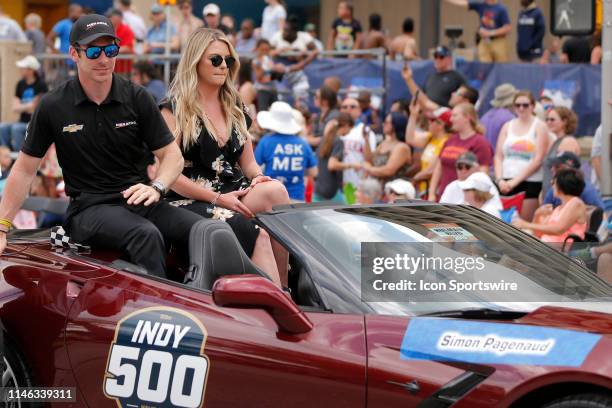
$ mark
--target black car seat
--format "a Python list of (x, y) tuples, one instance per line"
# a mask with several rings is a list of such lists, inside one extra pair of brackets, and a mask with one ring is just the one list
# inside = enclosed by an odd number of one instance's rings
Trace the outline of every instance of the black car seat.
[(271, 280), (269, 276), (253, 264), (240, 245), (234, 233), (228, 224), (219, 220), (204, 219), (194, 224), (190, 231), (189, 243), (190, 265), (189, 269), (185, 276), (184, 283), (195, 288), (206, 290), (211, 290), (216, 280), (224, 276), (232, 275), (253, 274), (261, 276)]

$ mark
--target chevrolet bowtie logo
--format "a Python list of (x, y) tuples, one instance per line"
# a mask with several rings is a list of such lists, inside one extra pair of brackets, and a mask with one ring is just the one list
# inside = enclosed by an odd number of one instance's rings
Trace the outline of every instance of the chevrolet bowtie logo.
[(84, 125), (80, 124), (81, 125), (74, 124), (70, 124), (70, 125), (63, 127), (63, 132), (73, 133), (83, 129)]

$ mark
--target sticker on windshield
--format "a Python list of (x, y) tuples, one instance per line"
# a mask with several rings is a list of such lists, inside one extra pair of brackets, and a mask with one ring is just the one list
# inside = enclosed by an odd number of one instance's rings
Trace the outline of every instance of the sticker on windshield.
[(110, 349), (104, 383), (104, 392), (107, 397), (115, 399), (120, 407), (127, 408), (150, 406), (161, 407), (178, 407), (195, 408), (203, 405), (205, 388), (210, 365), (208, 357), (203, 353), (207, 335), (205, 327), (192, 315), (179, 309), (164, 307), (154, 307), (138, 311), (127, 316), (118, 323), (115, 332), (115, 338)]
[(434, 318), (412, 318), (408, 326), (402, 342), (400, 353), (401, 359), (406, 360), (456, 361), (487, 364), (519, 364), (543, 366), (557, 366), (580, 367), (601, 337), (600, 335), (561, 329), (515, 324), (490, 323)]
[(421, 224), (425, 227), (433, 234), (427, 236), (434, 241), (454, 242), (459, 241), (463, 242), (468, 241), (477, 241), (477, 238), (471, 233), (457, 224), (453, 223), (430, 223), (428, 224)]

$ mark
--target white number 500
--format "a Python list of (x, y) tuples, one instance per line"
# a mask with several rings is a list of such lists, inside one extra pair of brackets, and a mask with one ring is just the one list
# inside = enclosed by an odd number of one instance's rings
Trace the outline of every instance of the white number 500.
[[(113, 345), (109, 359), (108, 368), (108, 373), (112, 374), (115, 378), (105, 378), (105, 391), (107, 395), (120, 398), (130, 398), (133, 394), (135, 385), (137, 385), (137, 396), (139, 400), (156, 403), (161, 403), (166, 400), (170, 383), (170, 402), (175, 406), (190, 408), (195, 408), (201, 405), (208, 366), (208, 360), (201, 356), (187, 355), (178, 356), (175, 363), (172, 353), (155, 350), (148, 350), (143, 354), (140, 368), (125, 360), (137, 361), (140, 353), (140, 348), (117, 345)], [(187, 394), (183, 393), (186, 373), (189, 368), (193, 370), (192, 382)], [(151, 384), (151, 375), (154, 363), (159, 365), (157, 384)], [(118, 382), (118, 377), (123, 377), (122, 383)], [(171, 382), (170, 376), (172, 372), (174, 377)]]

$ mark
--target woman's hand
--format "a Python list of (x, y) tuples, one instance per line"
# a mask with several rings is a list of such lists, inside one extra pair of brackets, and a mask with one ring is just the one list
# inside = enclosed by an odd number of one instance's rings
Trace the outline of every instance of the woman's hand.
[(250, 192), (251, 188), (247, 188), (249, 189), (235, 191), (220, 195), (215, 204), (216, 205), (239, 213), (248, 218), (254, 217), (254, 215), (249, 208), (240, 201), (240, 198)]
[(266, 176), (261, 174), (252, 179), (250, 187), (254, 187), (257, 184), (265, 182), (274, 181), (274, 179), (268, 176)]
[(500, 180), (498, 185), (499, 187), (499, 189), (502, 194), (506, 194), (512, 190), (512, 188), (510, 182), (505, 180)]
[(512, 225), (516, 227), (516, 228), (523, 229), (527, 228), (527, 224), (529, 224), (524, 220), (520, 218), (516, 218), (516, 219), (512, 221)]

